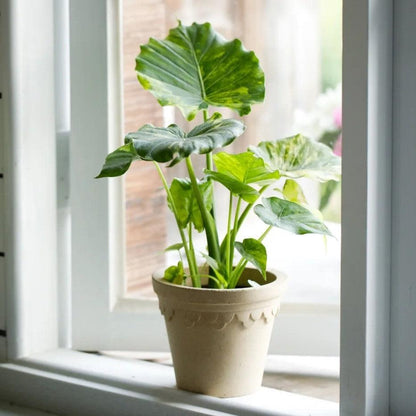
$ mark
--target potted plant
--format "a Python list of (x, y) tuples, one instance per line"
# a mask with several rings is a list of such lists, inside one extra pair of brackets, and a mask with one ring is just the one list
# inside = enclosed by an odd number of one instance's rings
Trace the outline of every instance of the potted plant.
[[(161, 105), (177, 106), (187, 120), (193, 120), (198, 113), (202, 113), (203, 121), (187, 133), (175, 124), (165, 127), (157, 127), (147, 124), (125, 137), (125, 144), (108, 155), (98, 178), (123, 175), (134, 160), (152, 162), (159, 174), (167, 196), (167, 204), (177, 224), (180, 241), (166, 249), (179, 251), (181, 260), (153, 277), (153, 286), (159, 298), (160, 310), (165, 317), (178, 388), (223, 397), (237, 396), (250, 393), (260, 387), (274, 317), (278, 311), (284, 276), (267, 270), (267, 251), (262, 242), (274, 226), (300, 234), (314, 233), (332, 235), (325, 224), (309, 208), (297, 179), (305, 177), (322, 182), (339, 179), (341, 162), (328, 147), (299, 135), (281, 140), (264, 141), (242, 153), (232, 154), (217, 150), (230, 144), (245, 131), (242, 121), (234, 119), (223, 119), (220, 113), (211, 111), (211, 107), (232, 109), (242, 116), (250, 113), (252, 104), (263, 102), (264, 96), (264, 74), (253, 51), (246, 51), (239, 40), (227, 41), (214, 31), (209, 23), (186, 26), (179, 23), (164, 40), (150, 39), (136, 58), (136, 72), (141, 85), (153, 94)], [(214, 196), (214, 181), (227, 189), (229, 196), (226, 231), (218, 230)], [(252, 209), (264, 226), (258, 235), (239, 241), (239, 232)], [(173, 179), (169, 184), (161, 164), (171, 167), (179, 163), (185, 163), (189, 177)], [(203, 177), (197, 179), (191, 155), (203, 155), (205, 167)], [(194, 232), (205, 233), (207, 250), (199, 255), (194, 245)], [(271, 196), (263, 197), (267, 189), (274, 191)], [(275, 183), (280, 179), (284, 183), (279, 189)], [(198, 257), (202, 257), (204, 264), (200, 264)]]

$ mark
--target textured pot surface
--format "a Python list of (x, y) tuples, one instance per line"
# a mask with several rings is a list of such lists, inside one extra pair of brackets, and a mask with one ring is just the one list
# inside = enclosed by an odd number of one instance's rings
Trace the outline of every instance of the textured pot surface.
[(268, 273), (267, 285), (257, 270), (247, 269), (242, 276), (243, 285), (249, 279), (258, 282), (262, 286), (231, 289), (202, 289), (170, 284), (157, 275), (153, 276), (153, 287), (158, 296), (160, 309), (165, 319), (178, 387), (185, 390), (221, 397), (241, 396), (256, 391), (261, 385), (265, 361), (274, 320), (280, 305), (280, 296), (283, 290), (285, 277), (277, 273)]

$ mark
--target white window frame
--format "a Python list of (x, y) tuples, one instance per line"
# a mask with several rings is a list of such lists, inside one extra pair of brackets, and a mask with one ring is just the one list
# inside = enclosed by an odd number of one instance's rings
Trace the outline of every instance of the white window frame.
[[(310, 414), (323, 415), (338, 414), (338, 410), (326, 402), (264, 388), (256, 395), (246, 398), (221, 400), (179, 391), (173, 388), (172, 370), (155, 364), (128, 363), (66, 350), (59, 350), (56, 247), (56, 196), (53, 61), (53, 0), (1, 0), (1, 35), (8, 40), (4, 53), (8, 57), (3, 85), (5, 174), (6, 244), (5, 248), (6, 282), (6, 314), (7, 342), (0, 343), (0, 356), (5, 362), (0, 365), (0, 388), (0, 399), (58, 413), (64, 408), (66, 413), (95, 415), (132, 414), (213, 414), (280, 414), (293, 415)], [(397, 346), (390, 351), (390, 268), (391, 178), (392, 84), (392, 2), (387, 0), (350, 0), (344, 2), (344, 94), (343, 203), (341, 337), (341, 415), (387, 414), (392, 403), (399, 407), (395, 390), (390, 388), (389, 363), (393, 374), (397, 372), (401, 349)], [(405, 316), (391, 312), (392, 316), (406, 322)], [(406, 4), (411, 8), (411, 0), (402, 0), (404, 13)], [(139, 374), (146, 374), (146, 380), (136, 381)], [(395, 165), (400, 163), (400, 153), (396, 153)], [(411, 385), (410, 372), (403, 374)], [(42, 150), (42, 165), (36, 162)], [(35, 189), (43, 189), (41, 199)], [(415, 174), (415, 163), (408, 169)], [(36, 77), (26, 77), (32, 70)], [(415, 341), (407, 347), (416, 349)]]

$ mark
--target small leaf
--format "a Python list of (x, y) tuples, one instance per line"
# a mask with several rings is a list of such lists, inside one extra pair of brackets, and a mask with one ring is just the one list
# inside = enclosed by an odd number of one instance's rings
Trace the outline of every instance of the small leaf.
[[(196, 197), (193, 191), (190, 179), (186, 178), (187, 179), (174, 178), (170, 187), (170, 192), (174, 201), (179, 223), (182, 228), (185, 228), (191, 221), (198, 232), (202, 232), (204, 228), (202, 217)], [(206, 181), (198, 182), (198, 186), (203, 199), (204, 204), (209, 212), (212, 208), (213, 202), (213, 188), (211, 183)], [(171, 203), (168, 203), (169, 207), (172, 209)]]
[(128, 169), (133, 160), (137, 159), (137, 156), (133, 146), (129, 143), (122, 146), (111, 153), (106, 157), (105, 162), (100, 173), (95, 178), (112, 177), (119, 176), (125, 173)]
[(205, 170), (207, 177), (212, 179), (222, 184), (233, 193), (242, 197), (246, 202), (253, 203), (258, 199), (259, 195), (258, 191), (252, 187), (241, 182), (235, 179), (231, 176), (223, 173), (213, 171)]
[(213, 258), (206, 254), (201, 252), (200, 254), (204, 257), (207, 264), (207, 265), (213, 269), (218, 271), (219, 269), (219, 267), (217, 261)]
[(141, 45), (141, 51), (136, 60), (136, 70), (139, 80), (143, 87), (151, 92), (162, 106), (169, 105), (176, 105), (188, 120), (192, 120), (198, 111), (212, 106), (227, 107), (236, 111), (241, 115), (249, 114), (252, 104), (264, 101), (264, 74), (254, 53), (245, 50), (239, 40), (228, 42), (213, 30), (209, 23), (201, 24), (194, 23), (190, 26), (184, 26), (179, 22), (178, 27), (171, 29), (168, 36), (163, 40), (150, 39), (147, 45)]
[(304, 234), (313, 233), (333, 236), (332, 234), (323, 222), (317, 218), (307, 209), (296, 203), (288, 201), (276, 197), (262, 198), (263, 205), (256, 205), (254, 211), (264, 223), (271, 225), (290, 231), (296, 234)]
[(182, 285), (186, 277), (184, 272), (183, 265), (181, 261), (179, 261), (177, 265), (178, 266), (171, 266), (166, 269), (164, 273), (164, 277), (163, 278), (168, 281), (175, 284)]
[(311, 140), (299, 134), (295, 136), (275, 141), (262, 142), (256, 147), (251, 146), (249, 150), (253, 152), (256, 156), (264, 160), (265, 164), (273, 170), (278, 170), (282, 176), (286, 176), (292, 178), (306, 177), (323, 182), (330, 180), (339, 180), (341, 172), (341, 161), (340, 157), (336, 156), (328, 146)]
[(184, 247), (183, 243), (177, 243), (169, 246), (164, 250), (165, 252), (179, 250), (183, 248)]
[(265, 247), (262, 243), (257, 240), (252, 238), (243, 239), (243, 243), (235, 242), (235, 246), (241, 256), (254, 265), (261, 273), (266, 280), (267, 251)]
[(307, 204), (307, 202), (304, 194), (301, 187), (300, 186), (295, 180), (291, 179), (287, 179), (285, 182), (283, 189), (283, 194), (286, 199), (292, 202), (294, 202), (303, 205)]

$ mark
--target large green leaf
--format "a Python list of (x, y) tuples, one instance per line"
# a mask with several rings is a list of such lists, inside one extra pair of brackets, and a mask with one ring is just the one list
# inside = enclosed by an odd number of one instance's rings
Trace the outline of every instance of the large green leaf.
[(203, 154), (211, 152), (215, 148), (226, 146), (243, 133), (245, 128), (240, 121), (232, 119), (222, 119), (218, 114), (214, 114), (209, 120), (197, 126), (187, 134), (176, 125), (172, 125), (166, 128), (159, 128), (148, 125), (144, 126), (136, 132), (128, 134), (125, 139), (127, 143), (132, 142), (137, 154), (141, 159), (149, 161), (165, 162), (169, 162), (173, 165), (193, 153)]
[(235, 242), (235, 246), (238, 251), (242, 257), (254, 265), (262, 274), (266, 280), (267, 253), (265, 246), (257, 240), (253, 238), (247, 238), (249, 239), (244, 239), (242, 243), (238, 242)]
[(341, 161), (339, 157), (333, 154), (332, 150), (328, 146), (314, 141), (299, 134), (295, 136), (275, 141), (262, 142), (256, 147), (250, 147), (250, 150), (258, 157), (263, 159), (267, 165), (273, 170), (278, 170), (282, 176), (286, 176), (291, 178), (308, 177), (323, 182), (330, 180), (339, 180), (341, 172)]
[[(185, 179), (175, 178), (170, 186), (170, 190), (175, 206), (180, 226), (185, 229), (189, 222), (193, 223), (197, 231), (201, 232), (204, 228), (204, 226), (197, 200), (193, 191), (190, 179)], [(213, 201), (213, 188), (211, 182), (199, 182), (198, 186), (202, 196), (204, 204), (209, 212), (212, 209)], [(170, 202), (168, 207), (172, 208)]]
[(324, 223), (313, 215), (309, 210), (296, 203), (275, 197), (263, 198), (263, 205), (260, 204), (255, 206), (254, 211), (266, 224), (272, 225), (292, 232), (296, 234), (306, 234), (311, 233), (327, 235), (332, 235), (331, 233)]
[(239, 40), (226, 41), (214, 31), (209, 23), (201, 24), (194, 23), (190, 26), (184, 26), (179, 22), (178, 27), (171, 29), (168, 36), (163, 40), (150, 39), (146, 45), (142, 45), (140, 54), (136, 57), (136, 70), (139, 80), (143, 87), (151, 92), (162, 106), (169, 105), (176, 105), (188, 120), (192, 120), (200, 109), (206, 109), (209, 105), (230, 108), (242, 115), (248, 114), (251, 110), (251, 105), (258, 102), (262, 102), (264, 98), (264, 74), (259, 65), (258, 59), (252, 51), (245, 50)]
[(245, 127), (240, 121), (232, 119), (222, 119), (220, 115), (216, 113), (207, 121), (197, 126), (188, 133), (186, 133), (176, 125), (171, 125), (166, 128), (159, 128), (148, 124), (141, 127), (138, 131), (128, 134), (125, 139), (126, 144), (108, 155), (106, 159), (101, 172), (97, 177), (101, 177), (118, 176), (124, 174), (128, 169), (132, 161), (136, 159), (140, 160), (162, 162), (170, 162), (171, 166), (193, 153), (205, 154), (216, 148), (228, 145), (237, 137), (241, 135), (244, 131)]
[(224, 151), (213, 156), (217, 171), (206, 171), (207, 176), (221, 183), (229, 189), (233, 193), (239, 195), (246, 201), (250, 203), (254, 202), (259, 196), (259, 192), (248, 184), (262, 184), (271, 183), (277, 180), (280, 176), (279, 171), (273, 171), (265, 165), (263, 160), (255, 156), (250, 152), (246, 152), (238, 154), (229, 154)]

